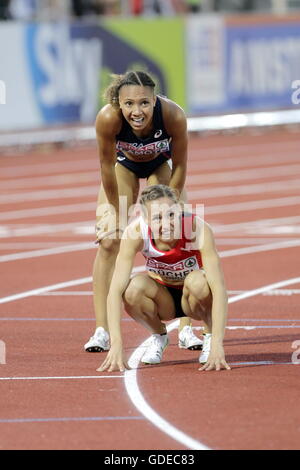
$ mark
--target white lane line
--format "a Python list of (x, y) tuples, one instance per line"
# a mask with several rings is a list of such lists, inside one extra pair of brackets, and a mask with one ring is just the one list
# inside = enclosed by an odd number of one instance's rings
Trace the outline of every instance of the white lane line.
[(187, 175), (187, 185), (199, 184), (200, 179), (203, 186), (209, 184), (226, 183), (247, 180), (252, 180), (256, 181), (260, 179), (266, 179), (281, 176), (283, 178), (287, 176), (300, 174), (300, 166), (300, 164), (263, 167), (258, 169), (256, 168), (252, 169), (236, 170), (208, 173), (197, 173), (197, 170), (193, 169), (193, 171)]
[(261, 227), (273, 227), (277, 225), (292, 224), (298, 224), (300, 221), (300, 215), (283, 217), (271, 218), (258, 219), (254, 220), (229, 224), (222, 224), (214, 225), (214, 231), (217, 237), (220, 232), (223, 233), (244, 230), (246, 231), (253, 230), (255, 234)]
[(27, 209), (12, 211), (2, 212), (0, 215), (0, 220), (9, 220), (29, 218), (38, 217), (47, 217), (50, 215), (54, 215), (76, 213), (88, 212), (92, 211), (96, 213), (96, 202), (86, 202), (88, 203), (76, 204), (67, 204), (56, 206), (40, 207), (31, 209)]
[[(39, 288), (2, 298), (0, 298), (0, 304), (28, 297), (35, 295), (39, 295), (48, 292), (78, 285), (84, 284), (92, 281), (92, 276), (84, 278), (65, 282)], [(224, 251), (219, 253), (222, 258), (230, 257), (240, 255), (244, 255), (259, 252), (275, 250), (286, 248), (294, 247), (300, 245), (300, 240), (293, 240), (288, 242), (282, 242), (274, 244), (264, 245), (262, 247), (258, 246), (233, 250)], [(143, 272), (146, 268), (143, 266), (139, 266), (133, 269), (133, 273), (138, 272)]]
[[(264, 292), (262, 295), (267, 296), (280, 295), (285, 296), (296, 295), (300, 294), (300, 289), (272, 289), (272, 290)], [(243, 290), (227, 290), (228, 294), (240, 294), (245, 292), (249, 292), (250, 291), (245, 289)]]
[(274, 289), (278, 289), (282, 287), (284, 287), (288, 285), (300, 283), (300, 277), (295, 277), (297, 278), (294, 278), (274, 283), (246, 292), (237, 295), (229, 298), (229, 303), (234, 303), (241, 300), (261, 294), (265, 292), (270, 291)]
[[(296, 321), (295, 324), (291, 325), (230, 325), (226, 326), (227, 331), (228, 330), (254, 330), (258, 329), (265, 328), (273, 330), (279, 330), (282, 328), (300, 328), (300, 325), (296, 325)], [(195, 330), (203, 330), (203, 326), (196, 326), (192, 328)]]
[[(229, 157), (236, 154), (241, 160), (242, 154), (240, 153), (245, 152), (249, 155), (243, 155), (244, 158), (249, 158), (250, 161), (258, 152), (262, 152), (261, 158), (263, 159), (265, 155), (270, 155), (270, 143), (253, 142), (253, 138), (246, 144), (236, 145), (224, 145), (223, 143), (217, 146), (201, 147), (200, 150), (192, 150), (191, 153), (197, 157), (201, 154), (201, 158), (205, 161), (217, 156), (222, 159), (224, 166), (227, 164), (223, 160), (227, 153)], [(277, 142), (272, 149), (272, 154), (276, 155), (278, 153), (282, 160), (281, 160), (284, 164), (284, 157), (294, 150), (299, 157), (300, 140), (296, 141), (284, 142)], [(215, 160), (218, 160), (220, 165), (220, 160), (216, 157)]]
[[(139, 388), (137, 381), (137, 371), (140, 360), (145, 350), (146, 344), (149, 338), (147, 338), (133, 353), (130, 357), (128, 363), (132, 370), (126, 370), (124, 374), (125, 387), (132, 402), (141, 413), (150, 421), (163, 432), (190, 449), (197, 450), (211, 450), (200, 441), (195, 440), (173, 426), (165, 420), (154, 410), (150, 406), (145, 400)], [(300, 282), (300, 277), (298, 278), (290, 279), (261, 287), (240, 295), (238, 295), (229, 299), (229, 303), (237, 302), (245, 298), (254, 296), (271, 289), (295, 283)], [(176, 320), (167, 326), (167, 331), (170, 332), (179, 326), (179, 320)], [(261, 365), (262, 361), (258, 364)]]
[(253, 325), (249, 326), (227, 326), (226, 329), (231, 330), (236, 330), (241, 329), (246, 330), (265, 329), (295, 329), (300, 328), (300, 325), (256, 325)]
[(8, 180), (1, 182), (1, 190), (8, 189), (25, 189), (27, 188), (32, 189), (35, 187), (40, 187), (44, 188), (47, 186), (68, 186), (72, 184), (94, 183), (98, 182), (99, 185), (100, 181), (99, 172), (95, 171), (91, 171), (89, 172), (66, 173), (49, 176), (44, 176), (21, 178), (10, 180)]
[[(74, 318), (70, 317), (66, 318), (60, 317), (23, 317), (0, 317), (0, 322), (4, 321), (8, 321), (12, 322), (19, 321), (25, 322), (29, 321), (33, 322), (37, 321), (50, 322), (80, 322), (95, 321), (95, 317), (87, 318), (89, 317), (81, 318)], [(247, 329), (256, 328), (275, 328), (273, 329), (282, 328), (300, 328), (300, 325), (297, 324), (300, 320), (287, 320), (283, 319), (277, 320), (271, 320), (267, 319), (263, 320), (257, 319), (253, 320), (247, 319), (248, 320), (240, 319), (242, 320), (237, 319), (236, 321), (243, 322), (267, 322), (272, 323), (289, 322), (293, 324), (289, 326), (279, 325), (264, 325), (266, 326), (258, 325), (246, 325), (232, 326), (225, 327), (229, 329), (232, 328), (243, 328)], [(121, 318), (121, 322), (132, 322), (135, 321), (131, 318), (125, 318)], [(192, 327), (197, 330), (202, 330), (204, 327)], [(229, 319), (228, 322), (233, 322), (234, 320)]]
[[(38, 321), (47, 322), (80, 322), (95, 321), (95, 318), (70, 318), (72, 317), (64, 318), (42, 318), (34, 317), (36, 318), (24, 317), (0, 317), (0, 322), (6, 321), (13, 322), (19, 322), (17, 321), (26, 322), (40, 322)], [(293, 324), (291, 325), (245, 325), (227, 326), (226, 329), (243, 329), (247, 330), (256, 329), (268, 329), (295, 328), (300, 328), (300, 325), (297, 324), (298, 320), (289, 320)], [(122, 318), (121, 321), (124, 322), (133, 322), (134, 320), (130, 318)], [(204, 327), (193, 327), (193, 329), (198, 330), (202, 330)], [(272, 320), (272, 324), (276, 322), (276, 320)], [(244, 319), (239, 321), (244, 322)], [(283, 322), (288, 320), (281, 320)], [(227, 321), (232, 321), (231, 319)], [(265, 320), (266, 322), (270, 320)], [(258, 322), (259, 320), (255, 320)]]
[[(33, 321), (54, 322), (56, 321), (61, 322), (84, 322), (91, 321), (95, 322), (95, 317), (74, 318), (70, 317), (66, 318), (62, 317), (57, 318), (51, 317), (33, 317), (35, 318), (29, 317), (0, 317), (0, 322), (4, 321), (8, 321), (12, 322), (17, 321), (26, 321), (24, 322), (30, 321), (35, 322)], [(131, 322), (135, 321), (130, 317), (126, 317), (121, 319), (122, 322)]]
[(0, 381), (8, 381), (29, 380), (73, 380), (92, 379), (104, 379), (119, 378), (123, 378), (123, 375), (110, 375), (102, 376), (98, 375), (100, 376), (54, 376), (28, 377), (0, 377)]
[(73, 252), (77, 252), (87, 250), (96, 249), (96, 245), (91, 242), (84, 243), (80, 243), (72, 245), (67, 245), (59, 247), (29, 251), (11, 254), (5, 255), (0, 255), (0, 262), (6, 262), (32, 258), (53, 255), (68, 253)]
[(0, 419), (0, 424), (21, 423), (41, 423), (45, 422), (49, 423), (50, 422), (66, 422), (99, 421), (118, 421), (139, 420), (143, 420), (144, 418), (137, 416), (106, 416), (108, 417), (102, 416), (104, 417), (72, 417), (50, 418), (30, 418), (8, 419)]
[(32, 248), (38, 249), (42, 249), (59, 247), (66, 246), (66, 242), (26, 242), (22, 241), (18, 242), (2, 242), (1, 240), (0, 245), (0, 250), (2, 251), (12, 249), (34, 249)]
[[(64, 232), (80, 234), (90, 234), (94, 233), (94, 219), (89, 221), (81, 221), (59, 224), (33, 224), (25, 226), (22, 223), (20, 227), (15, 224), (6, 226), (4, 225), (0, 225), (0, 238), (10, 238), (30, 236), (34, 235), (57, 234), (60, 232)], [(230, 224), (216, 224), (212, 223), (216, 237), (220, 237), (220, 233), (225, 234), (232, 232), (243, 230), (246, 233), (251, 234), (251, 233), (255, 234), (263, 229), (266, 231), (277, 229), (276, 224), (281, 227), (289, 223), (289, 227), (300, 222), (300, 216), (290, 216), (268, 219), (260, 219)], [(299, 227), (293, 227), (295, 231)], [(289, 229), (289, 235), (291, 234)]]
[[(93, 295), (93, 291), (89, 291), (85, 290), (86, 291), (60, 291), (46, 292), (38, 295), (43, 296), (91, 296)], [(287, 296), (296, 295), (300, 294), (300, 289), (273, 289), (273, 290), (265, 292), (261, 295), (268, 296)], [(249, 290), (228, 290), (228, 295), (235, 294), (240, 294), (245, 292), (249, 292)]]
[[(279, 176), (283, 177), (285, 176), (296, 175), (300, 173), (300, 164), (294, 164), (286, 165), (286, 163), (278, 166), (269, 166), (265, 167), (248, 169), (243, 169), (210, 173), (205, 173), (201, 172), (201, 180), (203, 185), (238, 181), (256, 179), (254, 180), (273, 178)], [(67, 186), (88, 183), (100, 183), (99, 172), (93, 171), (87, 172), (67, 173), (51, 176), (45, 176), (21, 178), (7, 181), (2, 181), (1, 186), (1, 190), (12, 190), (40, 188), (45, 188), (48, 186)], [(200, 171), (197, 175), (197, 170), (194, 168), (192, 172), (187, 175), (187, 184), (199, 183)]]
[(93, 291), (92, 290), (90, 291), (64, 291), (50, 292), (46, 292), (42, 294), (38, 294), (41, 296), (91, 296), (93, 295)]
[(300, 240), (290, 240), (286, 241), (274, 243), (263, 245), (254, 246), (223, 251), (223, 252), (219, 254), (224, 258), (255, 253), (270, 251), (281, 249), (283, 249), (300, 246)]
[(56, 235), (60, 232), (65, 232), (72, 233), (72, 235), (80, 230), (81, 231), (88, 229), (92, 232), (95, 225), (95, 220), (91, 220), (89, 221), (79, 221), (67, 223), (59, 224), (32, 224), (24, 226), (24, 224), (18, 224), (22, 226), (19, 226), (15, 224), (6, 226), (0, 224), (0, 238), (10, 238), (21, 237), (37, 235), (47, 235), (54, 234)]
[(300, 204), (300, 196), (290, 196), (292, 197), (275, 198), (264, 200), (254, 200), (237, 203), (226, 204), (211, 206), (204, 205), (205, 214), (213, 214), (234, 213), (262, 209), (270, 208), (275, 207), (280, 207), (291, 206)]
[[(56, 291), (52, 292), (40, 294), (42, 296), (89, 296), (93, 295), (93, 291), (59, 291), (55, 292)], [(287, 296), (296, 295), (300, 294), (300, 289), (276, 289), (268, 292), (263, 293), (263, 295), (274, 296), (274, 295)], [(228, 290), (228, 294), (238, 294), (250, 291), (248, 290)]]
[(291, 179), (287, 181), (278, 181), (274, 182), (242, 185), (236, 185), (224, 186), (213, 188), (188, 191), (188, 196), (189, 200), (193, 200), (200, 199), (204, 201), (210, 198), (215, 198), (222, 197), (243, 195), (273, 193), (280, 192), (281, 195), (284, 192), (294, 191), (298, 191), (300, 186), (300, 179)]
[(16, 166), (12, 166), (1, 169), (1, 175), (2, 177), (15, 179), (26, 176), (31, 177), (35, 175), (49, 176), (50, 173), (61, 175), (62, 173), (71, 172), (76, 172), (84, 170), (92, 170), (99, 171), (100, 169), (99, 161), (95, 158), (86, 158), (86, 159), (74, 161), (74, 160), (68, 161), (70, 162), (63, 161), (52, 163), (34, 164), (21, 166), (21, 165)]
[[(300, 328), (300, 325), (229, 325), (231, 326), (226, 326), (226, 329), (231, 330), (239, 330), (239, 329), (248, 331), (252, 330), (261, 329), (287, 329), (285, 328), (291, 329), (295, 329)], [(193, 329), (197, 330), (201, 330), (204, 328), (202, 327), (193, 327)]]
[[(195, 163), (194, 156), (201, 165), (213, 163), (220, 169), (220, 157), (224, 165), (224, 159), (226, 159), (225, 166), (232, 165), (231, 161), (234, 160), (236, 166), (242, 165), (244, 161), (241, 157), (243, 152), (246, 152), (245, 158), (245, 162), (248, 166), (260, 164), (261, 162), (265, 163), (281, 162), (285, 165), (293, 156), (297, 162), (299, 158), (299, 149), (300, 141), (278, 142), (270, 155), (270, 143), (265, 143), (253, 142), (253, 138), (252, 141), (245, 145), (224, 145), (204, 147), (199, 150), (189, 149), (190, 162), (191, 166)], [(43, 165), (36, 164), (12, 166), (1, 169), (1, 176), (13, 178), (36, 175), (47, 175), (50, 173), (57, 173), (86, 170), (99, 170), (99, 163), (96, 157), (96, 149), (89, 146), (84, 150), (86, 155), (93, 154), (94, 158), (85, 158), (81, 160), (69, 161), (63, 160), (58, 164), (57, 162), (51, 163), (43, 163)], [(26, 158), (27, 153), (20, 155)], [(199, 154), (201, 154), (201, 163), (199, 160)], [(230, 158), (234, 155), (238, 156), (235, 158)], [(80, 148), (79, 152), (84, 151)], [(77, 152), (77, 149), (71, 150)], [(64, 158), (64, 152), (61, 157)], [(261, 155), (257, 156), (260, 151)]]
[[(62, 247), (58, 247), (50, 249), (29, 251), (13, 254), (4, 255), (0, 256), (0, 262), (9, 262), (17, 260), (34, 258), (37, 257), (46, 256), (76, 252), (87, 250), (95, 250), (96, 248), (94, 244), (89, 242), (73, 245), (67, 245)], [(288, 240), (279, 242), (262, 245), (258, 245), (230, 250), (220, 252), (220, 256), (225, 258), (230, 257), (274, 250), (283, 249), (300, 246), (300, 240)]]
[(217, 246), (223, 246), (228, 245), (226, 246), (247, 245), (257, 245), (268, 244), (281, 241), (287, 241), (286, 237), (278, 236), (271, 237), (267, 237), (263, 236), (259, 238), (252, 236), (254, 237), (249, 237), (247, 238), (242, 235), (239, 238), (238, 236), (227, 238), (219, 236), (221, 235), (216, 235), (216, 238), (215, 236)]
[(92, 282), (92, 276), (78, 279), (46, 286), (38, 288), (12, 295), (6, 297), (0, 298), (0, 304), (2, 304), (26, 298), (32, 296), (37, 295), (54, 290), (67, 288), (68, 287), (72, 287), (77, 285), (81, 285), (87, 283)]
[[(50, 285), (22, 292), (18, 294), (14, 294), (6, 297), (0, 298), (0, 304), (2, 304), (18, 300), (25, 298), (42, 294), (46, 292), (72, 287), (92, 282), (92, 276), (82, 278)], [(133, 268), (132, 273), (144, 272), (146, 267), (142, 266), (138, 266)]]
[[(0, 213), (0, 220), (6, 221), (11, 220), (27, 219), (28, 218), (46, 217), (50, 215), (70, 214), (71, 213), (95, 212), (96, 208), (95, 202), (86, 202), (88, 203), (76, 204), (68, 204), (57, 206), (47, 206), (39, 208), (28, 209), (12, 211), (8, 211)], [(276, 207), (281, 207), (292, 206), (300, 204), (300, 196), (289, 196), (291, 197), (275, 198), (264, 200), (254, 200), (237, 203), (226, 204), (210, 206), (204, 205), (205, 214), (214, 214), (233, 213)]]
[(189, 170), (192, 174), (193, 171), (205, 171), (218, 170), (222, 167), (227, 169), (250, 168), (257, 168), (259, 172), (259, 168), (265, 165), (271, 164), (272, 167), (275, 164), (283, 164), (288, 165), (293, 162), (299, 162), (299, 151), (287, 155), (283, 157), (281, 154), (275, 155), (266, 154), (262, 156), (258, 156), (253, 154), (243, 159), (241, 156), (237, 157), (227, 157), (226, 161), (222, 160), (222, 165), (220, 165), (220, 158), (211, 158), (207, 160), (203, 160), (202, 155), (200, 159), (198, 151), (198, 159), (189, 159)]
[(273, 319), (267, 318), (269, 319), (259, 318), (238, 318), (231, 318), (233, 319), (228, 319), (228, 321), (247, 322), (300, 322), (300, 320), (298, 319)]
[(54, 199), (58, 199), (79, 198), (92, 196), (93, 197), (97, 196), (99, 189), (99, 185), (92, 186), (87, 186), (74, 188), (62, 189), (43, 190), (28, 192), (23, 191), (19, 193), (0, 196), (0, 204), (4, 204), (21, 202), (26, 201), (37, 201)]
[[(229, 196), (255, 194), (271, 192), (280, 192), (281, 194), (286, 191), (294, 191), (299, 189), (300, 183), (300, 178), (296, 179), (291, 179), (284, 181), (278, 181), (266, 183), (250, 184), (223, 186), (190, 191), (188, 191), (188, 196), (190, 200), (199, 198), (205, 200), (209, 198), (213, 198)], [(93, 196), (93, 197), (97, 196), (99, 189), (99, 185), (97, 186), (87, 186), (76, 188), (44, 190), (29, 192), (22, 192), (15, 194), (9, 194), (0, 196), (0, 204), (19, 203), (17, 202), (29, 201), (58, 199), (79, 198)]]
[(270, 365), (294, 365), (293, 362), (284, 362), (266, 361), (251, 361), (249, 362), (235, 362), (230, 364), (233, 366), (240, 366), (238, 365), (247, 366), (251, 366)]
[(118, 421), (143, 420), (143, 417), (133, 416), (106, 416), (108, 417), (102, 416), (104, 417), (72, 417), (50, 418), (30, 418), (8, 419), (0, 419), (0, 424), (24, 423), (41, 423), (48, 422), (46, 423), (53, 422), (73, 422), (106, 421)]
[(300, 294), (300, 289), (275, 289), (273, 290), (265, 293), (262, 295), (273, 296), (287, 296), (296, 295)]
[[(125, 387), (131, 400), (140, 413), (146, 417), (151, 422), (163, 432), (186, 447), (195, 450), (210, 450), (209, 448), (199, 441), (192, 438), (172, 425), (164, 419), (154, 410), (149, 405), (145, 400), (137, 384), (137, 370), (140, 359), (144, 352), (148, 338), (136, 349), (129, 359), (129, 365), (132, 370), (126, 370), (124, 374)], [(175, 329), (178, 326), (179, 322), (178, 320), (167, 327), (168, 331)]]

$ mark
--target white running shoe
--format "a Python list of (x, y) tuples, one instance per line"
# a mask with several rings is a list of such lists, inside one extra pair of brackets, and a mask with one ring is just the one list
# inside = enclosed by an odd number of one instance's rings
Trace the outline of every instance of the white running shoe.
[(178, 336), (178, 344), (179, 348), (193, 350), (201, 350), (203, 345), (203, 341), (201, 340), (194, 334), (191, 326), (185, 326), (180, 332)]
[(93, 335), (90, 339), (84, 346), (85, 351), (90, 352), (100, 352), (109, 350), (110, 348), (109, 334), (101, 327), (98, 327), (95, 332), (94, 337)]
[(161, 361), (163, 352), (166, 347), (167, 347), (168, 343), (168, 337), (167, 335), (153, 334), (150, 338), (147, 344), (148, 346), (142, 358), (141, 357), (141, 362), (145, 363), (146, 364), (159, 364)]
[(204, 339), (202, 352), (199, 358), (199, 362), (203, 364), (207, 362), (210, 353), (211, 347), (211, 342), (212, 334), (203, 334), (203, 337)]

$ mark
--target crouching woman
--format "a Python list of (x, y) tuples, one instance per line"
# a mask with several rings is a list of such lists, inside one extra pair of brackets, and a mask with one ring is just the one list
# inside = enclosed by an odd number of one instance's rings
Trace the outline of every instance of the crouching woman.
[[(124, 352), (121, 328), (122, 303), (130, 316), (152, 333), (148, 346), (141, 360), (144, 364), (157, 364), (161, 362), (163, 353), (168, 344), (168, 337), (165, 322), (181, 317), (187, 316), (204, 323), (203, 348), (198, 361), (203, 365), (199, 370), (230, 369), (225, 359), (223, 341), (226, 323), (228, 302), (223, 273), (210, 226), (196, 215), (184, 211), (175, 191), (164, 185), (155, 185), (147, 188), (141, 193), (140, 203), (142, 207), (142, 215), (128, 226), (123, 236), (108, 296), (108, 320), (111, 339), (111, 348), (98, 371), (122, 371), (129, 368)], [(131, 274), (136, 254), (141, 252), (146, 259), (145, 274), (138, 274), (131, 279)]]

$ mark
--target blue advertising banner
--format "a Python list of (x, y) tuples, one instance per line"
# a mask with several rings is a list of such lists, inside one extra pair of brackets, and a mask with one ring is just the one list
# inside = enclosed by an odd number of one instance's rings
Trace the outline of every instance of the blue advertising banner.
[(226, 79), (227, 98), (226, 107), (236, 109), (264, 109), (292, 107), (292, 85), (295, 80), (300, 78), (300, 22), (295, 24), (274, 24), (237, 27), (226, 27)]
[(166, 89), (164, 78), (159, 67), (144, 54), (101, 26), (88, 24), (46, 23), (48, 24), (31, 24), (25, 27), (27, 61), (32, 84), (32, 91), (36, 105), (40, 111), (43, 123), (92, 122), (96, 116), (101, 86), (101, 74), (103, 69), (108, 69), (120, 74), (125, 72), (132, 64), (141, 63), (147, 68), (155, 73), (162, 90)]
[(292, 108), (295, 104), (295, 84), (300, 78), (300, 22), (285, 22), (283, 19), (266, 23), (258, 21), (256, 25), (254, 19), (250, 23), (236, 24), (213, 16), (192, 21), (188, 23), (187, 36), (188, 73), (189, 77), (188, 96), (189, 110), (190, 114), (261, 110), (285, 108)]

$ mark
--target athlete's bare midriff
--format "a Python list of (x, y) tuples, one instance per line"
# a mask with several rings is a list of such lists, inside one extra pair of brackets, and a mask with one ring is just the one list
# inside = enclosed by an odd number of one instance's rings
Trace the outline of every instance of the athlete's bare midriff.
[(130, 160), (134, 162), (140, 163), (144, 162), (148, 162), (156, 159), (160, 154), (160, 153), (153, 154), (147, 155), (142, 155), (138, 156), (138, 155), (131, 154), (122, 150), (122, 153)]

